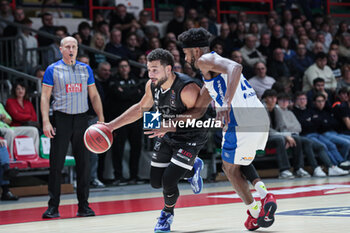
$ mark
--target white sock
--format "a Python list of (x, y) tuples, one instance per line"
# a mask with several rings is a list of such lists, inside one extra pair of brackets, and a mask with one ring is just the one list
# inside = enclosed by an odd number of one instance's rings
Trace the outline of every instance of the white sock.
[(247, 205), (248, 207), (248, 209), (250, 213), (254, 218), (258, 218), (260, 210), (258, 205), (256, 201), (254, 200), (251, 204)]
[(265, 198), (268, 193), (267, 188), (266, 190), (265, 184), (261, 181), (260, 181), (256, 183), (255, 186), (256, 191), (258, 192), (261, 199)]

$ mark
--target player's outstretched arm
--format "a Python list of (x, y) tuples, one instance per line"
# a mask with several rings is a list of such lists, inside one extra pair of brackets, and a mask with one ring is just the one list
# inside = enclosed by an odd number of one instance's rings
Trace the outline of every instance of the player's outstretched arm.
[(148, 111), (153, 105), (153, 97), (151, 91), (150, 84), (151, 86), (151, 80), (149, 80), (146, 85), (145, 89), (145, 93), (141, 100), (136, 104), (132, 106), (121, 115), (110, 122), (105, 124), (108, 128), (112, 131), (119, 128), (123, 126), (134, 122), (141, 118), (143, 114), (143, 111)]

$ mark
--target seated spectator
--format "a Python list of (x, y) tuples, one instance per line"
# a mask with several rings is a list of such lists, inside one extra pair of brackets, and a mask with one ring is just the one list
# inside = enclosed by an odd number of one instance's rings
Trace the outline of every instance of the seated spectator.
[(324, 79), (325, 83), (325, 88), (331, 90), (331, 91), (335, 91), (337, 84), (337, 82), (331, 69), (326, 65), (327, 63), (327, 57), (325, 53), (321, 52), (316, 55), (315, 63), (312, 65), (305, 71), (303, 79), (303, 91), (309, 91), (311, 88), (312, 90), (313, 80), (319, 77), (320, 78)]
[[(322, 161), (326, 161), (326, 165), (332, 165), (328, 156), (325, 151), (323, 145), (308, 138), (300, 135), (302, 129), (301, 125), (296, 117), (293, 112), (288, 109), (290, 105), (291, 98), (287, 93), (282, 93), (278, 95), (278, 105), (280, 108), (281, 118), (276, 118), (276, 128), (279, 132), (283, 132), (293, 138), (298, 146), (298, 144), (301, 144), (303, 153), (307, 159), (313, 169), (313, 175), (320, 177), (327, 176), (318, 165), (316, 158), (318, 154)], [(308, 177), (308, 173), (303, 169), (303, 161), (300, 161), (301, 168), (295, 172), (296, 176), (303, 177)]]
[[(1, 0), (0, 3), (0, 16), (1, 18), (12, 22), (14, 19), (9, 2), (10, 1), (5, 0)], [(0, 36), (4, 35), (3, 34), (3, 30), (6, 28), (7, 24), (4, 22), (0, 22)]]
[(130, 33), (127, 35), (126, 42), (126, 48), (128, 52), (128, 53), (127, 57), (132, 60), (136, 61), (139, 54), (143, 53), (142, 52), (139, 48), (139, 43), (138, 45), (137, 37), (135, 33)]
[(148, 55), (148, 53), (149, 53), (153, 50), (157, 48), (161, 48), (161, 43), (159, 38), (155, 37), (154, 37), (150, 39), (148, 46), (149, 49), (146, 51), (146, 55)]
[(216, 23), (211, 22), (207, 17), (201, 17), (201, 18), (199, 22), (200, 27), (204, 28), (205, 29), (209, 32), (214, 36), (217, 36), (218, 34), (217, 28), (215, 24)]
[[(301, 125), (302, 129), (299, 135), (305, 136), (314, 142), (323, 145), (324, 150), (326, 151), (326, 155), (321, 151), (317, 154), (321, 160), (325, 165), (328, 169), (328, 176), (346, 175), (350, 173), (343, 170), (337, 166), (343, 159), (339, 153), (335, 144), (330, 141), (325, 137), (317, 132), (314, 123), (312, 119), (314, 115), (313, 111), (309, 108), (307, 108), (307, 98), (305, 92), (298, 92), (295, 97), (295, 102), (293, 112), (297, 118)], [(319, 171), (314, 170), (314, 174)]]
[[(23, 8), (19, 7), (18, 7), (14, 10), (13, 15), (13, 22), (17, 23), (22, 24), (24, 19), (26, 18), (25, 13)], [(18, 33), (18, 27), (12, 25), (8, 25), (8, 26), (4, 28), (3, 35), (5, 37), (13, 37), (17, 35)]]
[(337, 90), (338, 90), (344, 87), (350, 90), (350, 64), (344, 64), (341, 69), (341, 75), (342, 75), (338, 81), (337, 82)]
[(290, 23), (288, 23), (284, 25), (284, 39), (285, 37), (288, 41), (289, 48), (294, 51), (295, 51), (297, 46), (294, 36), (295, 36), (294, 29), (293, 25)]
[[(19, 35), (20, 37), (17, 41), (17, 52), (16, 61), (17, 65), (26, 65), (27, 70), (25, 72), (32, 73), (34, 69), (38, 64), (38, 55), (36, 50), (27, 51), (24, 49), (36, 49), (38, 48), (38, 44), (37, 39), (33, 36), (31, 35), (31, 31), (23, 28), (20, 32)], [(22, 22), (27, 27), (31, 28), (33, 23), (29, 18), (25, 18)]]
[(181, 63), (177, 62), (174, 62), (174, 64), (173, 68), (174, 72), (183, 73), (183, 71)]
[(230, 59), (242, 65), (243, 67), (242, 73), (246, 79), (249, 79), (254, 76), (254, 72), (253, 68), (250, 67), (244, 64), (241, 63), (243, 62), (242, 53), (240, 51), (236, 50), (231, 53), (231, 55)]
[(325, 34), (322, 32), (318, 32), (316, 38), (316, 42), (317, 42), (321, 43), (323, 47), (323, 51), (324, 53), (328, 53), (329, 49), (329, 44), (327, 47), (325, 39)]
[(271, 41), (271, 37), (269, 33), (263, 33), (260, 38), (260, 46), (257, 48), (262, 54), (265, 58), (266, 60), (271, 57), (272, 57), (273, 51), (270, 45)]
[(285, 93), (291, 95), (292, 95), (292, 89), (293, 85), (291, 81), (291, 80), (286, 77), (281, 77), (279, 81), (275, 82), (272, 86), (271, 89), (275, 90), (278, 93), (276, 94)]
[(273, 50), (273, 55), (272, 62), (271, 60), (268, 64), (268, 75), (269, 75), (275, 78), (276, 81), (278, 81), (280, 77), (287, 77), (292, 80), (295, 78), (291, 76), (291, 74), (290, 69), (285, 61), (283, 52), (281, 48), (277, 48)]
[(122, 36), (123, 40), (126, 39), (127, 35), (131, 32), (136, 32), (136, 30), (140, 28), (140, 26), (132, 13), (128, 13), (127, 10), (126, 6), (122, 4), (118, 4), (115, 9), (115, 11), (110, 14), (110, 30), (117, 29), (118, 29), (122, 32)]
[(89, 23), (85, 21), (82, 21), (78, 26), (78, 32), (82, 40), (82, 44), (88, 46), (90, 46), (91, 40), (91, 27)]
[(290, 49), (289, 41), (288, 38), (284, 37), (282, 37), (280, 41), (281, 45), (280, 46), (283, 52), (284, 56), (284, 60), (288, 61), (292, 59), (296, 54), (294, 50)]
[(333, 112), (336, 119), (339, 123), (337, 131), (343, 134), (350, 135), (350, 103), (349, 99), (350, 93), (350, 89), (344, 88), (339, 89), (339, 90), (337, 95), (339, 99), (339, 101), (335, 102), (332, 107)]
[(257, 38), (256, 47), (259, 47), (260, 45), (260, 41), (259, 43), (260, 38), (259, 27), (257, 22), (255, 21), (251, 21), (249, 25), (248, 33), (253, 35)]
[(15, 137), (21, 135), (25, 135), (32, 138), (34, 142), (34, 146), (36, 151), (39, 151), (39, 136), (37, 128), (36, 128), (32, 126), (20, 126), (12, 127), (8, 126), (12, 123), (12, 119), (11, 117), (6, 111), (3, 105), (0, 102), (0, 132), (3, 136), (7, 142), (7, 144), (10, 150), (10, 153), (13, 154), (13, 142)]
[(326, 97), (322, 94), (317, 94), (314, 98), (314, 105), (315, 105), (313, 118), (312, 119), (317, 130), (317, 131), (338, 147), (339, 151), (342, 156), (342, 160), (340, 166), (350, 166), (349, 156), (350, 148), (350, 135), (340, 134), (335, 131), (337, 127), (338, 123), (333, 114), (326, 109), (325, 108)]
[(11, 98), (7, 99), (6, 106), (6, 110), (10, 115), (12, 119), (11, 126), (35, 126), (39, 127), (39, 125), (36, 112), (32, 104), (28, 99), (27, 86), (23, 81), (19, 80), (13, 85)]
[(266, 68), (265, 64), (261, 62), (257, 62), (255, 65), (255, 73), (256, 75), (249, 80), (249, 82), (255, 91), (259, 99), (261, 99), (262, 96), (266, 89), (271, 89), (272, 85), (276, 82), (274, 78), (271, 77), (266, 75)]
[(146, 65), (147, 64), (146, 55), (144, 54), (140, 54), (137, 59), (137, 63), (138, 62), (144, 65), (146, 67), (142, 68), (134, 68), (133, 70), (133, 74), (134, 72), (135, 76), (142, 80), (148, 81), (148, 80), (147, 76), (148, 77)]
[(216, 52), (218, 55), (223, 56), (225, 55), (223, 55), (224, 53), (224, 47), (222, 43), (221, 42), (217, 42), (214, 44), (212, 43), (210, 47), (210, 50)]
[[(43, 26), (39, 28), (39, 31), (42, 31), (50, 34), (55, 35), (56, 30), (56, 26), (54, 26), (53, 17), (51, 13), (45, 12), (47, 13), (42, 14), (41, 19), (42, 17), (42, 22)], [(38, 42), (40, 47), (48, 46), (53, 43), (54, 43), (54, 40), (47, 38), (48, 37), (38, 35)]]
[[(120, 57), (123, 58), (127, 57), (128, 53), (127, 49), (125, 47), (122, 43), (122, 34), (120, 30), (118, 29), (113, 29), (111, 32), (110, 37), (111, 35), (110, 42), (106, 44), (105, 51), (106, 52), (111, 53)], [(118, 63), (115, 59), (113, 59), (107, 58), (107, 60), (111, 65), (112, 67), (116, 67)]]
[(233, 50), (233, 44), (231, 38), (229, 37), (230, 29), (228, 24), (226, 23), (222, 23), (220, 29), (220, 35), (214, 39), (211, 43), (211, 44), (215, 44), (218, 42), (219, 42), (223, 45), (224, 49), (224, 56), (228, 58)]
[(312, 59), (308, 56), (307, 57), (306, 48), (304, 44), (298, 44), (297, 47), (296, 55), (290, 59), (290, 63), (291, 71), (293, 74), (295, 78), (293, 83), (294, 85), (294, 90), (296, 90), (300, 91), (302, 88), (302, 82), (304, 73), (307, 68), (313, 64), (313, 63)]
[(341, 39), (341, 43), (339, 47), (339, 56), (346, 58), (349, 62), (350, 54), (350, 33), (348, 32), (344, 33), (343, 32)]
[(8, 201), (14, 201), (20, 199), (9, 191), (9, 179), (12, 174), (14, 174), (14, 172), (10, 170), (9, 163), (9, 156), (5, 143), (6, 142), (1, 139), (0, 140), (0, 185), (2, 189), (2, 191), (1, 200)]
[[(101, 51), (104, 51), (106, 45), (104, 36), (101, 33), (97, 32), (96, 32), (91, 39), (90, 47)], [(106, 56), (102, 54), (94, 52), (90, 52), (89, 55), (90, 65), (92, 69), (96, 69), (99, 63), (104, 62), (107, 60)]]
[[(56, 41), (50, 45), (47, 52), (47, 61), (46, 59), (47, 64), (51, 64), (63, 58), (60, 50), (60, 41)], [(55, 35), (61, 39), (62, 39), (67, 36), (66, 32), (64, 27), (56, 27)]]
[(276, 154), (279, 171), (280, 171), (279, 178), (283, 179), (287, 179), (294, 178), (294, 175), (290, 171), (291, 166), (290, 165), (286, 148), (288, 148), (294, 140), (290, 137), (286, 137), (282, 134), (278, 132), (274, 129), (274, 123), (276, 108), (277, 95), (276, 91), (272, 90), (266, 90), (261, 98), (264, 100), (264, 104), (269, 114), (271, 123), (270, 126), (269, 135), (266, 147), (272, 147), (276, 148)]
[(266, 61), (264, 57), (256, 48), (256, 38), (254, 35), (248, 34), (245, 38), (245, 44), (240, 50), (241, 54), (242, 52), (243, 64), (244, 64), (252, 68), (254, 68), (254, 64), (258, 63), (256, 62), (261, 62), (266, 63)]
[(280, 45), (280, 37), (281, 39), (283, 35), (282, 32), (282, 27), (280, 25), (276, 24), (275, 25), (274, 24), (272, 28), (271, 41), (271, 47), (273, 50), (279, 47)]
[(326, 90), (325, 87), (325, 83), (324, 79), (320, 78), (316, 78), (313, 82), (313, 88), (307, 92), (306, 92), (308, 100), (308, 107), (312, 107), (313, 102), (315, 94), (322, 93), (326, 98), (326, 108), (330, 109), (332, 105), (333, 101), (333, 94), (330, 90)]
[(105, 42), (106, 45), (109, 42), (110, 38), (110, 34), (108, 22), (104, 21), (100, 21), (102, 22), (99, 22), (97, 26), (97, 30), (94, 32), (96, 33), (98, 32), (102, 34), (104, 38)]
[(327, 64), (331, 69), (332, 70), (334, 75), (337, 81), (342, 75), (341, 71), (341, 67), (342, 63), (339, 60), (337, 51), (335, 50), (329, 50), (328, 55)]
[(168, 25), (167, 26), (166, 32), (172, 32), (174, 33), (176, 37), (184, 31), (185, 27), (185, 10), (183, 6), (176, 6), (174, 9), (173, 15), (173, 19), (169, 21)]

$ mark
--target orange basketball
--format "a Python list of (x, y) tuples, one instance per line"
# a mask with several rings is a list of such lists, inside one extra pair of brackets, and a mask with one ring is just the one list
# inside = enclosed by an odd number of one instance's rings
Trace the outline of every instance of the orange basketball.
[(95, 124), (93, 125), (92, 125), (85, 131), (84, 136), (84, 143), (87, 149), (94, 153), (102, 153), (108, 150), (111, 146), (113, 142), (113, 136), (111, 131), (105, 125), (101, 124)]

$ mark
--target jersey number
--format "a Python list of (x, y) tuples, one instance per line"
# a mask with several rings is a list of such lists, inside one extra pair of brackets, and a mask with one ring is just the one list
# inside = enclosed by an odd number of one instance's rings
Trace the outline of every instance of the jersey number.
[(241, 83), (241, 87), (242, 91), (248, 90), (246, 89), (248, 88), (252, 88), (248, 81), (246, 80), (244, 80), (244, 84), (242, 81)]

